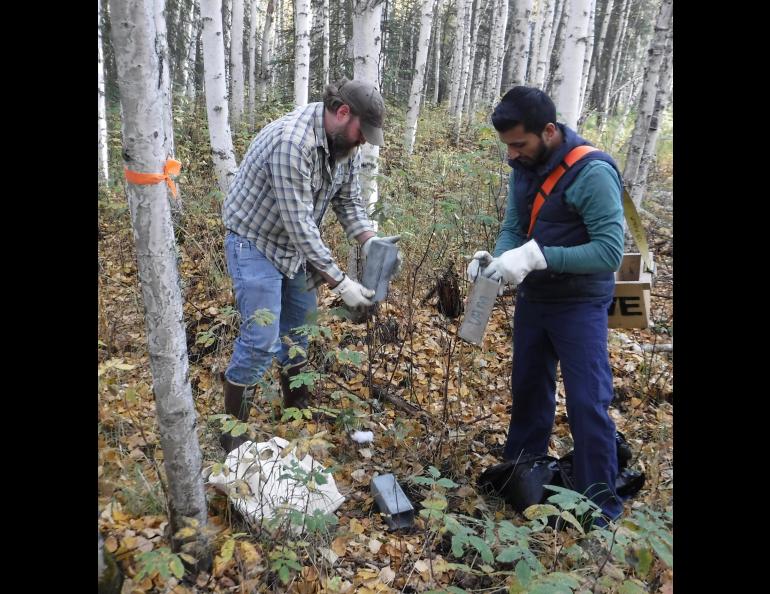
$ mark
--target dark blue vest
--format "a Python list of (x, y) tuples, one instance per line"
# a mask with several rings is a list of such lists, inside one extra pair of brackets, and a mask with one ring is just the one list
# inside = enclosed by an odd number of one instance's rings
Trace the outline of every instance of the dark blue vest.
[[(593, 151), (574, 164), (559, 180), (540, 209), (531, 237), (535, 239), (542, 248), (549, 246), (571, 247), (588, 243), (590, 238), (583, 220), (574, 208), (565, 202), (565, 192), (583, 168), (592, 160), (602, 160), (611, 164), (620, 177), (620, 173), (612, 157), (601, 151)], [(556, 273), (546, 270), (530, 272), (518, 289), (518, 295), (532, 301), (574, 301), (601, 300), (609, 298), (614, 294), (614, 274), (610, 272), (588, 274)], [(527, 169), (515, 160), (508, 162), (514, 170), (514, 194), (521, 234), (526, 236), (529, 228), (531, 212), (536, 193), (553, 169), (558, 166), (573, 147), (591, 144), (571, 129), (561, 124), (557, 124), (562, 132), (564, 141), (553, 153), (545, 164), (533, 170)]]

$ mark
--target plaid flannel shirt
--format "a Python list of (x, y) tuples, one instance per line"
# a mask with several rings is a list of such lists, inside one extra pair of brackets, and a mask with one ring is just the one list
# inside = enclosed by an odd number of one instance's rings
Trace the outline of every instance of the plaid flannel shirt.
[(329, 203), (351, 241), (362, 232), (375, 230), (360, 202), (360, 150), (351, 157), (336, 163), (332, 172), (329, 162), (329, 149), (323, 122), (324, 105), (320, 102), (300, 107), (263, 128), (251, 143), (231, 185), (223, 206), (223, 221), (226, 228), (237, 234), (250, 239), (272, 264), (284, 275), (292, 279), (306, 262), (309, 288), (315, 288), (325, 280), (317, 271), (322, 271), (338, 281), (343, 279), (343, 271), (337, 266), (329, 249), (321, 240), (319, 227)]

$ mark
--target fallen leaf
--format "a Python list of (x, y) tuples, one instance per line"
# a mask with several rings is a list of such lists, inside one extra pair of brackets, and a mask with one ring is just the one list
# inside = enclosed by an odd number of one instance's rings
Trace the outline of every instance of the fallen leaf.
[(362, 534), (365, 530), (364, 526), (360, 521), (355, 518), (351, 518), (350, 523), (350, 530), (355, 534)]
[(118, 546), (117, 540), (114, 536), (110, 535), (104, 542), (104, 547), (108, 552), (113, 553), (117, 550)]
[(380, 549), (382, 545), (382, 542), (381, 542), (376, 539), (371, 539), (368, 544), (368, 547), (370, 551), (374, 554), (376, 554)]
[(385, 566), (379, 571), (379, 576), (383, 583), (387, 584), (391, 582), (395, 579), (396, 575), (395, 571), (392, 570), (390, 566)]
[(347, 539), (344, 537), (338, 537), (332, 541), (331, 545), (331, 549), (339, 558), (345, 556)]

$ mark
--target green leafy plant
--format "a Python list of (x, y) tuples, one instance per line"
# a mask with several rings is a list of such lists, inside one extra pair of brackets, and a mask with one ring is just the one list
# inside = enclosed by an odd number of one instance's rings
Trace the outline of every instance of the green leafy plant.
[(303, 568), (297, 560), (297, 553), (290, 547), (293, 545), (279, 545), (269, 553), (270, 565), (270, 569), (276, 572), (279, 578), (284, 585), (289, 583), (291, 578), (292, 570), (299, 571)]
[(184, 566), (180, 555), (174, 553), (167, 547), (160, 547), (154, 550), (140, 553), (136, 558), (138, 571), (135, 580), (140, 581), (146, 577), (154, 578), (158, 574), (163, 580), (167, 580), (173, 575), (180, 580), (184, 575)]

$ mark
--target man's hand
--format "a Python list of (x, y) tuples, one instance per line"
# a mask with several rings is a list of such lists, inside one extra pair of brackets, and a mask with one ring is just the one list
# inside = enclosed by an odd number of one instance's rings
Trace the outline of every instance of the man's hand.
[(477, 251), (473, 256), (473, 258), (469, 264), (466, 273), (467, 279), (471, 282), (475, 282), (479, 274), (480, 268), (488, 266), (492, 262), (493, 258), (489, 252), (485, 251)]
[[(393, 244), (397, 243), (400, 239), (400, 235), (392, 236), (381, 237), (373, 236), (366, 240), (361, 246), (363, 261), (368, 257), (368, 253), (371, 247), (372, 243), (377, 241), (381, 242), (385, 242)], [(403, 259), (401, 252), (398, 249), (397, 256), (397, 260), (393, 270), (392, 276), (395, 277), (399, 272), (401, 268)]]
[(506, 251), (500, 256), (493, 259), (483, 272), (483, 275), (494, 280), (502, 279), (504, 283), (509, 283), (515, 286), (521, 283), (530, 271), (547, 269), (547, 263), (543, 254), (535, 240), (531, 240), (518, 248)]
[(331, 289), (333, 293), (340, 295), (346, 304), (352, 308), (356, 308), (374, 305), (369, 299), (374, 296), (375, 291), (366, 288), (346, 275), (342, 281), (337, 285)]

